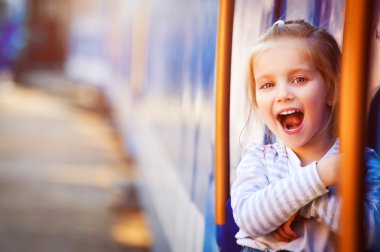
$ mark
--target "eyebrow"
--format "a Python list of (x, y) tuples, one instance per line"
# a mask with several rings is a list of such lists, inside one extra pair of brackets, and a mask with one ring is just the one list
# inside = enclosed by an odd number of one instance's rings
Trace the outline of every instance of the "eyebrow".
[(256, 77), (255, 80), (256, 85), (258, 85), (260, 81), (261, 82), (265, 80), (271, 79), (272, 75), (270, 74), (262, 74), (264, 75), (260, 75), (257, 79)]
[[(296, 68), (291, 70), (286, 74), (290, 75), (294, 74), (298, 72), (303, 72), (307, 74), (313, 74), (314, 70), (312, 69), (308, 69), (300, 67), (298, 68)], [(261, 81), (264, 80), (271, 79), (273, 75), (274, 74), (269, 73), (265, 73), (263, 74), (258, 76), (255, 81), (256, 83)]]
[(313, 66), (312, 69), (298, 68), (294, 69), (290, 71), (290, 74), (293, 74), (299, 72), (306, 72), (308, 74), (313, 74), (314, 70)]

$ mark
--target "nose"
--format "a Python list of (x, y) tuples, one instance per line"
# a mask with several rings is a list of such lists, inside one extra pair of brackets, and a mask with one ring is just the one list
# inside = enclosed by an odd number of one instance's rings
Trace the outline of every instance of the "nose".
[(286, 83), (281, 83), (277, 85), (277, 102), (283, 102), (290, 101), (294, 99), (294, 95), (293, 94), (290, 86)]

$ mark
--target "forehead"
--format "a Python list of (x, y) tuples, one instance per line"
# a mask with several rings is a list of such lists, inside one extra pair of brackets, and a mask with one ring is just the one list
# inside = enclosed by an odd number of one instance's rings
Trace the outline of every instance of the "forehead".
[(307, 70), (314, 70), (314, 67), (311, 61), (310, 47), (307, 42), (307, 40), (301, 39), (280, 39), (272, 41), (264, 42), (254, 49), (252, 56), (253, 64), (253, 70), (255, 74), (263, 74), (282, 71), (290, 70), (293, 68), (304, 68)]

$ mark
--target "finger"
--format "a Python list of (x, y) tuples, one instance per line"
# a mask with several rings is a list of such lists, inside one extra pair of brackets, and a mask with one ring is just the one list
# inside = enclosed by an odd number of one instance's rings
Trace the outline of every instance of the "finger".
[(291, 240), (287, 239), (277, 232), (277, 230), (273, 232), (273, 235), (274, 237), (277, 241), (288, 242)]
[(291, 222), (289, 222), (285, 223), (282, 227), (281, 225), (281, 229), (285, 232), (284, 233), (290, 237), (292, 238), (290, 239), (294, 239), (298, 237), (298, 234), (292, 229), (290, 225), (291, 225)]
[(283, 226), (280, 227), (276, 230), (280, 235), (286, 239), (291, 240), (292, 238), (292, 236), (286, 233), (284, 230)]

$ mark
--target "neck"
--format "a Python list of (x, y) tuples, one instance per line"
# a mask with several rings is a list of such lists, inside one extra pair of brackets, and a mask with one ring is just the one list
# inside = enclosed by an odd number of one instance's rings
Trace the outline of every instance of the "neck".
[(329, 134), (323, 137), (321, 136), (310, 141), (306, 144), (300, 147), (292, 148), (294, 152), (299, 158), (301, 162), (301, 165), (304, 166), (312, 162), (320, 160), (334, 144), (336, 139)]

